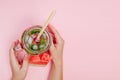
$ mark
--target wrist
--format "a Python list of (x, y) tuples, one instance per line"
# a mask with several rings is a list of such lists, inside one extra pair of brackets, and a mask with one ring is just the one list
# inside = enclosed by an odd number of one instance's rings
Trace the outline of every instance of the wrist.
[(25, 79), (20, 79), (17, 77), (12, 77), (12, 79), (10, 80), (23, 80)]
[(52, 61), (52, 63), (55, 67), (59, 67), (63, 66), (63, 61), (61, 60), (57, 61), (56, 59), (56, 61)]
[(13, 76), (11, 80), (16, 80), (18, 79), (14, 77)]

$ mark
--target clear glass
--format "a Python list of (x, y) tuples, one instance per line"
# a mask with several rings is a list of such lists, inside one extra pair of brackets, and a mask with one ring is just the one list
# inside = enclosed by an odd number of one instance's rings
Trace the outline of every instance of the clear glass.
[(51, 38), (49, 32), (46, 30), (45, 30), (39, 39), (40, 40), (36, 40), (37, 37), (40, 32), (41, 28), (41, 26), (37, 25), (32, 27), (31, 27), (25, 30), (22, 35), (21, 39), (22, 41), (22, 45), (24, 49), (25, 49), (28, 54), (34, 55), (41, 54), (47, 51), (48, 51), (49, 47), (50, 49), (51, 42)]

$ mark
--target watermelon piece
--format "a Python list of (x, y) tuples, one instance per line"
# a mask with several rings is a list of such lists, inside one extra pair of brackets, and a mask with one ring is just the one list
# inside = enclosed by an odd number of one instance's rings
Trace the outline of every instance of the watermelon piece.
[(50, 59), (50, 55), (48, 53), (44, 53), (42, 54), (41, 54), (33, 56), (31, 55), (29, 59), (29, 63), (32, 64), (45, 65), (47, 65), (49, 63)]

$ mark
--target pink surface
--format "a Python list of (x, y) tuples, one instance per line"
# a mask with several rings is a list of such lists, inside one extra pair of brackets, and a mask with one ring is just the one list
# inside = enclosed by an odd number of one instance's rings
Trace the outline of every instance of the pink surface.
[[(119, 6), (120, 1), (118, 0), (18, 0), (0, 0), (0, 37), (1, 37), (0, 42), (0, 80), (9, 80), (11, 76), (11, 70), (9, 64), (9, 52), (10, 44), (15, 40), (19, 38), (20, 39), (21, 34), (27, 27), (38, 24), (42, 24), (46, 19), (52, 9), (56, 9), (57, 13), (51, 23), (55, 26), (65, 40), (64, 59), (64, 80), (120, 80), (120, 4)], [(26, 80), (46, 80), (48, 73), (49, 69), (49, 65), (45, 67), (38, 67), (30, 66)]]

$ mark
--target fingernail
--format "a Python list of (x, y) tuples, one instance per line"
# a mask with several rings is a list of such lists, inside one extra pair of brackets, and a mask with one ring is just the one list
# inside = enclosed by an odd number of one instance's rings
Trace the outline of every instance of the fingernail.
[(24, 56), (24, 60), (28, 60), (28, 56), (29, 57), (26, 53)]

